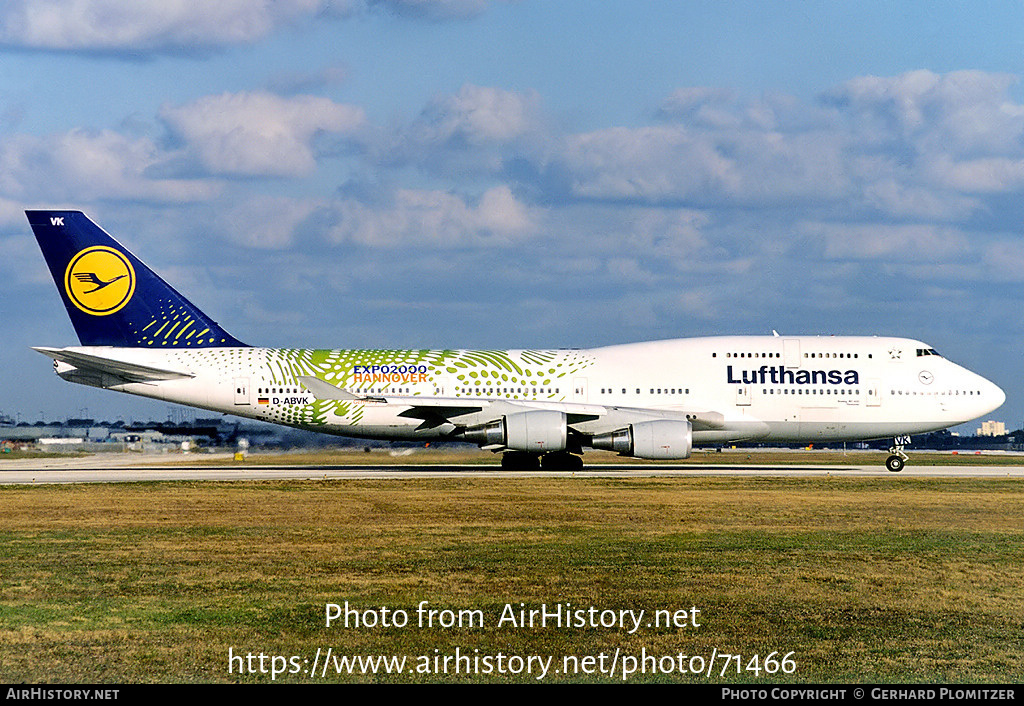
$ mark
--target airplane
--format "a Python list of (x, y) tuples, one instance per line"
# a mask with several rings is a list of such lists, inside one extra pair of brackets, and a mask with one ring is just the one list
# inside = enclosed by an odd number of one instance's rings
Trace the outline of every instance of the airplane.
[(890, 337), (824, 336), (725, 336), (632, 343), (587, 349), (524, 350), (380, 350), (260, 348), (243, 344), (201, 311), (84, 214), (73, 210), (30, 210), (25, 212), (82, 345), (33, 349), (53, 359), (54, 370), (63, 380), (274, 423), (355, 438), (410, 441), (462, 440), (502, 454), (503, 469), (580, 470), (584, 449), (599, 449), (642, 459), (686, 459), (695, 446), (750, 442), (818, 443), (893, 438), (885, 464), (890, 471), (901, 471), (908, 457), (904, 451), (910, 435), (943, 429), (986, 415), (1003, 404), (1006, 396), (996, 384), (946, 359), (922, 341)]

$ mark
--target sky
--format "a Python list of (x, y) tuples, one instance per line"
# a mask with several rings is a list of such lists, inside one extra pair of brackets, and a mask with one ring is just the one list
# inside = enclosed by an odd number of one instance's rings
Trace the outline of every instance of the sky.
[(653, 339), (726, 334), (894, 335), (919, 339), (1006, 389), (1007, 404), (991, 416), (1016, 429), (1024, 425), (1024, 389), (1019, 376), (1024, 329), (1024, 2), (850, 2), (507, 0), (222, 0), (214, 4), (181, 0), (0, 0), (0, 413), (25, 421), (81, 416), (113, 421), (168, 418), (171, 406), (64, 383), (30, 346), (78, 343), (23, 213), (28, 208), (82, 209), (236, 337), (253, 345), (326, 348), (483, 348), (586, 347)]

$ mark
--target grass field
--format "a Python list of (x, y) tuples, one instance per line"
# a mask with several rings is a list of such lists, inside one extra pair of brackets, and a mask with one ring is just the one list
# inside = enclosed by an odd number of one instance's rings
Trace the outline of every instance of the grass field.
[[(915, 479), (889, 476), (879, 479), (545, 479), (127, 484), (0, 488), (0, 682), (263, 682), (278, 668), (277, 681), (536, 681), (540, 667), (527, 674), (527, 656), (552, 658), (543, 681), (621, 681), (625, 657), (651, 656), (660, 674), (629, 674), (629, 681), (762, 682), (1022, 682), (1024, 676), (1024, 488), (1010, 480)], [(578, 609), (647, 611), (638, 630), (583, 626), (524, 628), (497, 624), (506, 605), (533, 609), (567, 603)], [(351, 654), (407, 656), (405, 674), (346, 673), (306, 674), (330, 647), (334, 657)], [(408, 614), (405, 627), (325, 627), (325, 605), (347, 602), (367, 619)], [(466, 610), (464, 626), (419, 628), (416, 607), (423, 601), (451, 618)], [(699, 625), (647, 626), (654, 610), (689, 611), (696, 606)], [(456, 649), (475, 660), (483, 674), (433, 674)], [(711, 676), (681, 673), (698, 665), (715, 655)], [(565, 656), (593, 657), (565, 674)], [(617, 653), (618, 673), (594, 673)]]

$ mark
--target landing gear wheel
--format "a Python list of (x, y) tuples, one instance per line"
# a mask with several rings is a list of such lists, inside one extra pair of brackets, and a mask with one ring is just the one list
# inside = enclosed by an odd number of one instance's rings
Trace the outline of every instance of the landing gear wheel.
[(904, 447), (910, 444), (911, 438), (907, 435), (894, 437), (893, 442), (889, 449), (890, 456), (887, 459), (885, 464), (888, 471), (893, 472), (898, 472), (902, 470), (908, 457), (904, 451)]
[(542, 468), (547, 471), (577, 472), (583, 469), (583, 458), (566, 452), (556, 452), (547, 454), (541, 459)]
[(519, 471), (526, 471), (537, 470), (539, 466), (539, 457), (535, 454), (520, 452), (510, 451), (503, 453), (501, 461), (501, 466), (503, 470)]

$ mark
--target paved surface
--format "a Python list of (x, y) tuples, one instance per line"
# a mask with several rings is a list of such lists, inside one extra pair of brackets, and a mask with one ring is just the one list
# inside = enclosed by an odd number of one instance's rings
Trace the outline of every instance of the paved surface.
[[(359, 479), (564, 477), (601, 478), (750, 476), (769, 477), (807, 477), (811, 476), (858, 477), (927, 477), (1024, 478), (1024, 464), (1011, 466), (913, 466), (913, 460), (899, 473), (889, 473), (881, 464), (817, 465), (774, 464), (756, 465), (737, 463), (707, 464), (593, 464), (578, 472), (532, 471), (503, 471), (496, 465), (448, 465), (426, 464), (378, 465), (367, 464), (307, 465), (264, 465), (248, 464), (229, 467), (167, 466), (167, 457), (146, 457), (97, 455), (79, 458), (25, 459), (0, 462), (0, 484), (102, 483), (107, 482), (180, 481), (229, 481), (283, 479)], [(231, 456), (204, 456), (204, 460)]]

